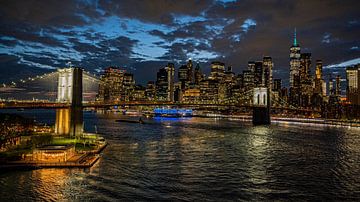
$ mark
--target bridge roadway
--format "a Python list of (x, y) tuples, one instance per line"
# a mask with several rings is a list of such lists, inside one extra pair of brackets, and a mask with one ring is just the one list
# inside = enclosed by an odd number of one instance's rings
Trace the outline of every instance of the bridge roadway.
[[(82, 108), (102, 108), (116, 106), (152, 106), (156, 107), (157, 106), (161, 107), (162, 106), (181, 107), (213, 109), (214, 108), (236, 108), (238, 109), (243, 108), (250, 109), (254, 107), (251, 105), (234, 104), (218, 103), (182, 103), (162, 102), (140, 101), (131, 101), (127, 102), (108, 103), (96, 102), (84, 102)], [(51, 109), (68, 108), (72, 105), (68, 103), (48, 102), (40, 102), (13, 101), (9, 102), (0, 102), (0, 109)], [(271, 109), (274, 110), (283, 110), (295, 112), (311, 113), (313, 112), (318, 113), (321, 111), (311, 109), (307, 109), (295, 108), (276, 106), (272, 106)]]

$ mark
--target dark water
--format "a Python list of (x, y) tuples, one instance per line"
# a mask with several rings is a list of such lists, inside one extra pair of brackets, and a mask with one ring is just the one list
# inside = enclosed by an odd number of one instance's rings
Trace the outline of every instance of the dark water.
[[(29, 171), (13, 171), (0, 174), (0, 201), (20, 201), (37, 200), (60, 201), (139, 201), (160, 200), (183, 201), (224, 201), (247, 200), (261, 201), (278, 200), (347, 200), (360, 201), (360, 130), (310, 125), (275, 124), (268, 127), (256, 126), (236, 120), (224, 120), (197, 118), (179, 119), (147, 120), (150, 124), (115, 123), (114, 120), (120, 116), (112, 114), (98, 114), (87, 112), (84, 116), (86, 131), (94, 131), (94, 125), (110, 144), (103, 153), (100, 161), (90, 169), (44, 169)], [(41, 121), (53, 122), (54, 113), (47, 111), (20, 112), (37, 118)]]

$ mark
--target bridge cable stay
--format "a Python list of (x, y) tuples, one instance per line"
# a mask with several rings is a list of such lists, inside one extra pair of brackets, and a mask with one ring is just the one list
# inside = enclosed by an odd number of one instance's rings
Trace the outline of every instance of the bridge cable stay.
[(276, 100), (275, 97), (276, 99), (275, 94), (274, 92), (271, 92), (271, 96), (275, 98), (272, 98), (270, 99), (273, 101), (277, 101), (278, 99), (278, 102), (273, 102), (276, 104), (280, 104), (280, 106), (284, 107), (288, 107), (292, 109), (297, 109), (296, 107), (290, 104), (288, 103), (290, 102), (288, 102), (282, 98), (281, 97), (277, 97), (277, 98)]
[(36, 81), (41, 79), (45, 79), (46, 76), (47, 78), (54, 75), (58, 73), (56, 70), (55, 72), (47, 73), (46, 73), (42, 75), (38, 75), (33, 77), (29, 77), (25, 79), (20, 79), (15, 82), (15, 81), (8, 82), (10, 83), (8, 84), (3, 83), (0, 88), (14, 88), (18, 86), (16, 85), (22, 84), (26, 84), (30, 82)]
[(250, 90), (243, 92), (240, 94), (240, 99), (247, 100), (245, 99), (250, 99), (250, 103), (251, 102), (253, 95), (253, 89), (250, 89)]
[[(16, 90), (18, 88), (39, 88), (39, 85), (44, 86), (44, 89), (47, 89), (47, 95), (53, 97), (54, 95), (56, 100), (56, 96), (58, 89), (58, 84), (57, 86), (58, 80), (58, 71), (53, 71), (55, 72), (46, 73), (39, 75), (18, 80), (9, 82), (10, 83), (0, 85), (0, 92), (6, 92), (8, 97), (13, 97), (12, 93), (17, 93)], [(96, 84), (104, 82), (99, 78), (96, 75), (86, 71), (84, 71), (83, 76), (84, 74), (83, 81), (83, 82), (88, 84), (88, 82), (96, 83)], [(45, 83), (41, 84), (37, 83), (38, 85), (34, 85), (34, 83), (38, 82), (42, 82), (42, 80), (46, 81), (47, 79), (51, 79), (50, 83), (51, 82), (56, 82), (52, 85), (48, 85)], [(83, 85), (86, 89), (89, 85)], [(55, 76), (55, 79), (51, 78)]]
[[(56, 83), (58, 82), (57, 76), (58, 72), (54, 71), (55, 72), (45, 73), (44, 74), (17, 80), (18, 81), (12, 81), (7, 84), (2, 84), (0, 87), (0, 91), (1, 99), (11, 100), (15, 100), (22, 101), (20, 100), (38, 99), (43, 100), (44, 97), (48, 97), (45, 99), (50, 99), (56, 95), (57, 87)], [(52, 78), (55, 77), (56, 79)]]

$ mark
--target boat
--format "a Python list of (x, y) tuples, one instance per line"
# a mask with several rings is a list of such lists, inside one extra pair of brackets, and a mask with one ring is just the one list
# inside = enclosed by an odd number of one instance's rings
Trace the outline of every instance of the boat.
[(155, 107), (154, 112), (155, 117), (166, 117), (170, 118), (187, 117), (191, 117), (192, 115), (192, 109), (174, 109), (160, 108), (156, 108)]
[(137, 116), (142, 115), (142, 113), (136, 110), (124, 110), (123, 113), (125, 115)]
[(119, 119), (115, 120), (115, 122), (119, 122), (130, 123), (135, 123), (144, 124), (145, 123), (141, 118), (138, 120), (133, 120), (123, 119)]

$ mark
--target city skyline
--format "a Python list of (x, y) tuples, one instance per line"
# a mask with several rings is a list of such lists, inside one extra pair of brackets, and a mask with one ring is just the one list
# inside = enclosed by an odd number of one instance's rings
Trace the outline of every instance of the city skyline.
[[(71, 1), (63, 3), (35, 1), (35, 3), (27, 2), (2, 2), (1, 10), (1, 41), (0, 80), (4, 82), (40, 74), (58, 68), (66, 66), (66, 62), (71, 61), (75, 65), (93, 73), (109, 66), (120, 66), (134, 73), (137, 83), (145, 84), (149, 80), (154, 80), (157, 70), (172, 61), (177, 69), (190, 58), (199, 63), (203, 71), (208, 74), (210, 70), (210, 63), (217, 60), (233, 67), (234, 72), (240, 73), (247, 68), (247, 61), (260, 59), (267, 54), (273, 58), (274, 66), (274, 78), (281, 78), (286, 85), (289, 79), (289, 48), (292, 42), (293, 32), (296, 26), (298, 42), (304, 52), (311, 52), (313, 61), (323, 59), (324, 71), (336, 72), (340, 70), (329, 65), (351, 61), (345, 67), (359, 62), (359, 18), (356, 5), (358, 1), (344, 1), (312, 2), (301, 1), (293, 2), (273, 2), (201, 1), (197, 2), (187, 1), (175, 4), (167, 1), (143, 2), (81, 2)], [(262, 13), (252, 12), (258, 6), (264, 8)], [(314, 64), (311, 68), (314, 75)], [(314, 12), (319, 9), (323, 12)], [(344, 66), (341, 72), (345, 72)]]
[(360, 143), (360, 0), (88, 0), (0, 0), (0, 201), (268, 201), (360, 201), (360, 171), (359, 167)]

